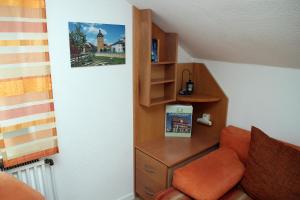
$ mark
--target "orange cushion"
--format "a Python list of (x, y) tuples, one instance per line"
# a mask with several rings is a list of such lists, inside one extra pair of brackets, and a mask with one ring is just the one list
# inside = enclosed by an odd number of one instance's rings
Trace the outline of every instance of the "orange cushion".
[(228, 148), (219, 148), (219, 149), (210, 153), (205, 156), (194, 161), (183, 167), (176, 170), (173, 175), (173, 186), (179, 190), (185, 193), (193, 198), (200, 200), (210, 200), (217, 199), (224, 195), (228, 191), (239, 182), (243, 175), (245, 168), (243, 164), (239, 159), (236, 153), (232, 150)]
[(44, 198), (41, 194), (30, 187), (9, 174), (0, 172), (0, 199), (7, 200), (44, 200)]
[(225, 127), (227, 128), (222, 129), (220, 139), (220, 147), (227, 147), (232, 149), (236, 152), (240, 159), (245, 165), (247, 160), (249, 148), (251, 137), (250, 131), (245, 130), (237, 127), (231, 126)]

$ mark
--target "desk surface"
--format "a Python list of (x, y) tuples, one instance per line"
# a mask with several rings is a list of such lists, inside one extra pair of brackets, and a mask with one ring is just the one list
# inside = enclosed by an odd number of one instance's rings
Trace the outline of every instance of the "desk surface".
[(171, 167), (187, 159), (192, 157), (201, 152), (206, 150), (215, 145), (218, 144), (219, 140), (216, 135), (205, 134), (197, 133), (198, 134), (193, 134), (191, 138), (179, 138), (165, 137), (146, 142), (140, 144), (136, 144), (136, 148), (148, 155), (159, 161), (169, 167)]

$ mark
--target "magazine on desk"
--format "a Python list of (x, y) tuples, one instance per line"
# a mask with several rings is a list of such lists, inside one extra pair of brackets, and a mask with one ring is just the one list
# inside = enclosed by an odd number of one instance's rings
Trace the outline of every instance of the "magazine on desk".
[(176, 104), (178, 105), (168, 105), (166, 106), (165, 127), (165, 136), (168, 137), (191, 137), (192, 127), (192, 119), (193, 107), (190, 105), (180, 105)]

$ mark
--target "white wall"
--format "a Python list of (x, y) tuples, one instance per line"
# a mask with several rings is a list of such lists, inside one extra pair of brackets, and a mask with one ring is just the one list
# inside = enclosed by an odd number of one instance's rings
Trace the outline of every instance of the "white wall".
[(227, 124), (232, 124), (249, 130), (252, 125), (260, 128), (273, 137), (287, 141), (296, 144), (300, 145), (300, 69), (294, 69), (266, 66), (220, 62), (198, 59), (194, 59), (195, 62), (200, 62), (205, 63), (208, 68), (229, 98), (229, 104)]
[(178, 47), (178, 63), (188, 63), (193, 62), (193, 58), (190, 56), (191, 55), (187, 53), (183, 47), (179, 44)]
[[(87, 1), (81, 0), (46, 0), (49, 37), (50, 56), (52, 68), (53, 83), (60, 154), (54, 156), (56, 165), (55, 171), (59, 200), (102, 200), (133, 199), (133, 139), (132, 116), (132, 20), (131, 7), (125, 0), (91, 0)], [(126, 24), (126, 65), (98, 67), (76, 68), (70, 68), (69, 55), (68, 21)]]

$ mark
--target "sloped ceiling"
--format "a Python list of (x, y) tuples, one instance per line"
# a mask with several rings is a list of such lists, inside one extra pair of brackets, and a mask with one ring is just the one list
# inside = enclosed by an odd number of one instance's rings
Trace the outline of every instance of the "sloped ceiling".
[(178, 32), (181, 45), (192, 57), (222, 61), (256, 64), (287, 67), (300, 68), (300, 0), (128, 0), (128, 2), (141, 9), (145, 8), (149, 8), (153, 10), (154, 14), (153, 21), (164, 30), (170, 32)]

